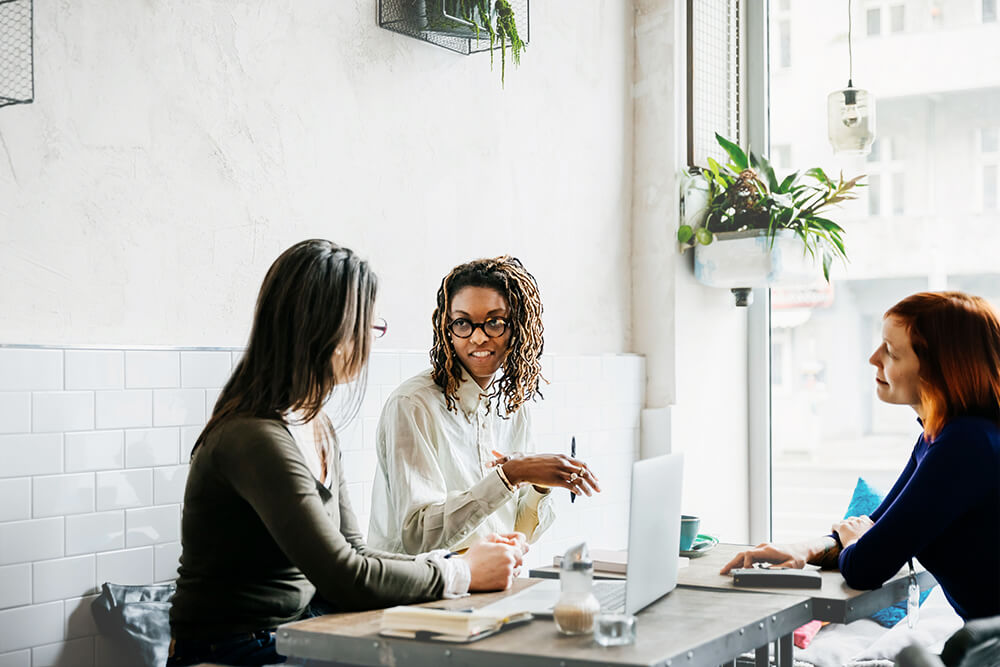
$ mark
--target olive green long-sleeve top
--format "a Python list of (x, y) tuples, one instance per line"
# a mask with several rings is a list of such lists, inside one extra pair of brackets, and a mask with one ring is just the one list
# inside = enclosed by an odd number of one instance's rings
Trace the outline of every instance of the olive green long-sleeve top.
[(316, 591), (346, 611), (376, 608), (441, 598), (444, 586), (441, 571), (432, 563), (367, 548), (350, 505), (338, 447), (331, 457), (332, 490), (316, 481), (288, 429), (280, 421), (235, 417), (214, 429), (194, 454), (187, 479), (181, 533), (182, 549), (177, 586), (170, 614), (173, 637), (185, 639), (207, 639), (273, 627), (300, 617)]

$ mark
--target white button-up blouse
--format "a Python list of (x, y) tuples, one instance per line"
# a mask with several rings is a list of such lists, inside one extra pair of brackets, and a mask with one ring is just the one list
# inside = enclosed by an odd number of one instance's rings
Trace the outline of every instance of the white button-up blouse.
[(532, 543), (550, 526), (554, 518), (550, 494), (541, 494), (531, 484), (511, 491), (490, 463), (495, 459), (492, 450), (505, 454), (534, 452), (528, 407), (524, 404), (508, 419), (500, 418), (477, 383), (463, 370), (463, 381), (458, 389), (457, 412), (447, 409), (443, 390), (435, 384), (428, 369), (401, 384), (388, 399), (380, 417), (376, 439), (378, 465), (373, 490), (368, 543), (376, 549), (414, 554), (440, 548), (461, 551), (492, 533), (523, 532)]

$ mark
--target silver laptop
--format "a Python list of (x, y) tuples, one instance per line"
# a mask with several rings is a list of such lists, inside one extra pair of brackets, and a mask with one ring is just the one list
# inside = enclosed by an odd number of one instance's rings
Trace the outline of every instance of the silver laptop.
[[(682, 454), (671, 454), (633, 462), (630, 504), (627, 572), (625, 581), (599, 581), (594, 583), (594, 591), (605, 612), (621, 611), (634, 615), (676, 587), (678, 573), (683, 459)], [(538, 616), (551, 616), (560, 591), (558, 580), (548, 580), (479, 609), (485, 612), (503, 614), (527, 610)]]

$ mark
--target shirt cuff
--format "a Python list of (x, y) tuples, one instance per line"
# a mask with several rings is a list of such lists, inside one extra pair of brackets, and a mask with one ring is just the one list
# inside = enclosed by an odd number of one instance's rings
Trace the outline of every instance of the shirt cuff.
[(526, 500), (530, 506), (536, 507), (546, 500), (551, 498), (551, 488), (547, 489), (544, 493), (538, 491), (533, 484), (529, 488)]
[(443, 598), (459, 598), (468, 595), (471, 578), (471, 574), (468, 563), (463, 558), (450, 558), (451, 552), (446, 549), (439, 549), (417, 555), (415, 560), (433, 563), (441, 572), (444, 583)]
[(492, 470), (486, 474), (487, 475), (473, 486), (472, 490), (476, 498), (483, 500), (489, 507), (488, 513), (491, 513), (515, 496), (517, 488), (511, 489), (496, 470)]

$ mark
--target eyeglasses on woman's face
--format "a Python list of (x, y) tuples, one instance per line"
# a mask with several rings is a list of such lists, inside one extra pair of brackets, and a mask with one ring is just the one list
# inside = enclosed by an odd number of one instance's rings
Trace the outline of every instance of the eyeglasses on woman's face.
[(483, 322), (475, 323), (468, 319), (464, 318), (458, 318), (451, 321), (448, 325), (448, 330), (455, 336), (459, 338), (469, 338), (477, 328), (481, 329), (489, 338), (495, 338), (503, 336), (507, 329), (509, 323), (503, 318), (496, 317), (490, 318)]
[(374, 338), (380, 338), (384, 336), (387, 332), (387, 323), (384, 318), (378, 317), (380, 318), (376, 318), (372, 326), (373, 334)]

